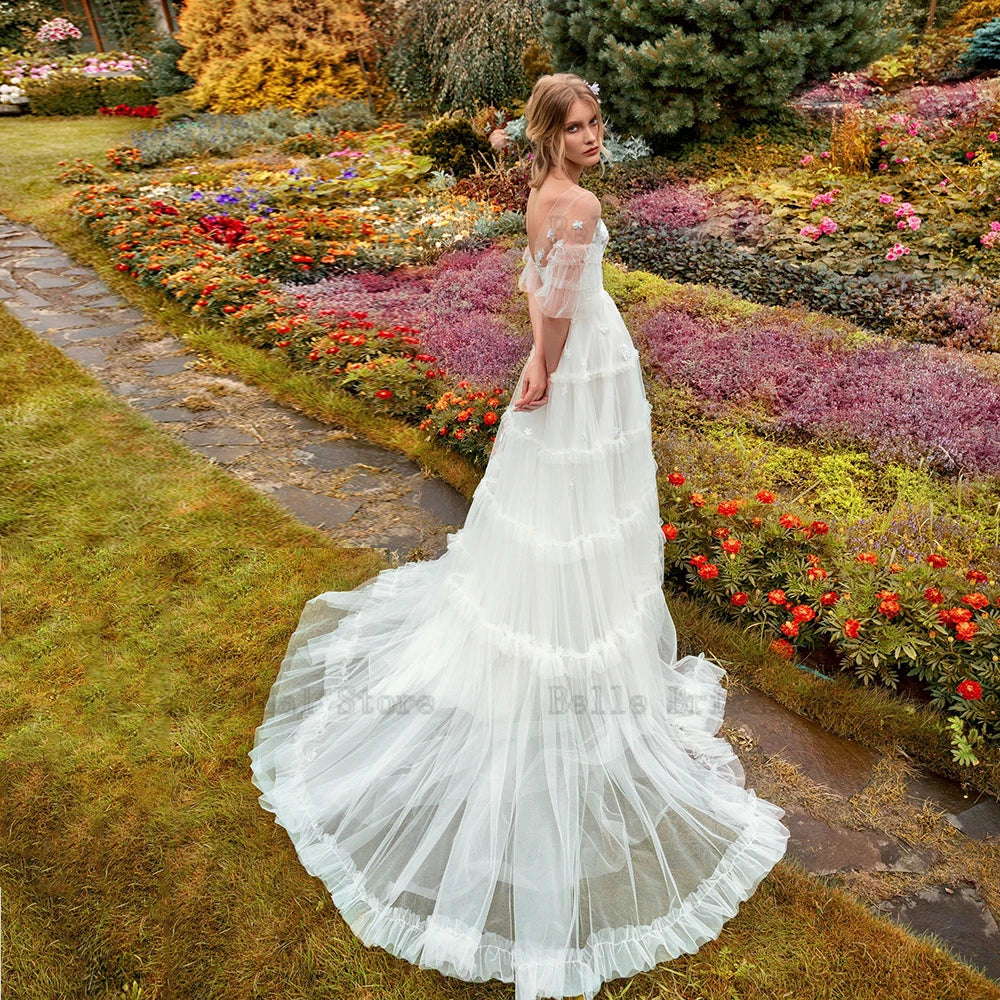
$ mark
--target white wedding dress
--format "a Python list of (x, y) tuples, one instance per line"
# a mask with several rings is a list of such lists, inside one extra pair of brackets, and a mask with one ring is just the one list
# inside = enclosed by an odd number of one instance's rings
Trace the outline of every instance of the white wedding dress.
[(603, 982), (647, 969), (712, 941), (786, 851), (784, 810), (754, 794), (729, 743), (718, 735), (726, 698), (721, 668), (699, 654), (677, 659), (675, 630), (662, 592), (663, 550), (650, 421), (637, 350), (602, 280), (601, 259), (609, 236), (597, 209), (577, 210), (582, 190), (574, 187), (552, 209), (543, 250), (526, 251), (519, 285), (546, 315), (572, 317), (547, 404), (531, 412), (507, 408), (498, 424), (494, 448), (463, 528), (451, 534), (441, 558), (387, 569), (353, 592), (325, 592), (307, 602), (275, 681), (250, 756), (260, 804), (286, 830), (306, 870), (322, 880), (348, 925), (360, 939), (414, 964), (469, 981), (513, 981), (516, 1000), (596, 994)]

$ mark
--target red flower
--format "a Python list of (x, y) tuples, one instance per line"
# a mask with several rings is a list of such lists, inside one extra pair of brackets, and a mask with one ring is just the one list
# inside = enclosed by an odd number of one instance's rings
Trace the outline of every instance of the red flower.
[(989, 598), (980, 592), (975, 592), (962, 596), (961, 601), (973, 608), (980, 610), (989, 605)]
[(489, 426), (496, 424), (499, 415), (492, 411), (485, 411), (483, 418), (483, 422)]
[(807, 571), (807, 575), (808, 579), (813, 580), (818, 579), (822, 580), (827, 578), (828, 573), (823, 567), (812, 566)]
[(735, 515), (738, 511), (740, 503), (738, 500), (730, 500), (721, 502), (717, 506), (717, 511), (720, 516), (730, 516)]
[(745, 592), (739, 591), (730, 596), (730, 601), (733, 606), (742, 607), (746, 605), (748, 601), (748, 596)]
[(956, 624), (956, 637), (961, 640), (970, 642), (978, 631), (978, 626), (972, 622), (961, 622)]
[(860, 563), (865, 562), (875, 566), (877, 562), (877, 555), (873, 552), (862, 552), (857, 554), (856, 558), (856, 562)]
[(739, 552), (743, 544), (741, 540), (733, 538), (734, 539), (728, 539), (722, 542), (722, 548), (726, 553), (735, 555)]
[(927, 555), (925, 561), (935, 568), (943, 568), (949, 563), (945, 557), (935, 553)]
[(375, 396), (380, 399), (388, 399), (392, 397), (393, 393), (391, 390), (382, 388), (376, 391)]
[(982, 696), (982, 687), (976, 680), (966, 679), (961, 682), (957, 687), (957, 691), (964, 700), (979, 700)]
[(927, 587), (924, 592), (924, 598), (933, 605), (942, 604), (944, 599), (941, 590), (935, 587)]
[(770, 644), (769, 648), (786, 659), (790, 659), (793, 655), (794, 651), (794, 646), (785, 639), (775, 639)]
[(768, 594), (768, 599), (772, 604), (779, 605), (783, 605), (786, 600), (786, 595), (783, 589), (773, 589)]
[(781, 632), (788, 637), (796, 637), (799, 633), (799, 623), (794, 620), (783, 622), (780, 628)]
[(793, 619), (799, 622), (812, 621), (816, 616), (816, 611), (808, 605), (800, 604), (793, 606), (792, 611)]
[(901, 607), (898, 601), (889, 599), (883, 599), (878, 606), (878, 611), (885, 616), (890, 618), (894, 617), (901, 612)]
[(670, 472), (667, 477), (669, 483), (673, 485), (683, 485), (685, 478), (680, 472)]
[(720, 539), (726, 539), (730, 534), (730, 530), (725, 527), (719, 527), (713, 530), (713, 536)]
[(843, 627), (844, 634), (850, 638), (857, 638), (860, 628), (860, 621), (852, 618), (846, 620)]
[(829, 527), (824, 521), (815, 520), (811, 523), (810, 528), (814, 534), (825, 534), (829, 532)]
[(704, 496), (699, 493), (692, 493), (689, 498), (689, 502), (694, 506), (700, 507), (705, 505), (705, 501)]
[(818, 599), (823, 606), (832, 606), (837, 602), (839, 598), (836, 592), (826, 592)]
[(801, 527), (802, 523), (801, 519), (796, 515), (792, 513), (784, 513), (779, 519), (779, 524), (786, 528), (793, 529)]
[(699, 576), (705, 579), (710, 579), (718, 577), (718, 567), (711, 563), (707, 563), (699, 569)]
[(689, 564), (698, 567), (705, 565), (708, 561), (707, 556), (699, 554), (692, 556), (689, 560)]
[(676, 539), (678, 533), (676, 527), (672, 524), (668, 523), (662, 525), (662, 530), (663, 534), (667, 540), (672, 540)]
[(954, 607), (954, 608), (939, 610), (938, 615), (939, 619), (942, 624), (957, 624), (971, 622), (972, 616), (972, 611), (967, 608)]
[(988, 575), (982, 571), (972, 569), (965, 574), (967, 580), (979, 583), (984, 583), (988, 581)]
[(776, 497), (774, 493), (768, 490), (762, 489), (755, 494), (755, 499), (762, 503), (768, 504), (775, 503)]
[(454, 436), (457, 440), (461, 440), (464, 436), (465, 432), (463, 428), (455, 428), (454, 432)]

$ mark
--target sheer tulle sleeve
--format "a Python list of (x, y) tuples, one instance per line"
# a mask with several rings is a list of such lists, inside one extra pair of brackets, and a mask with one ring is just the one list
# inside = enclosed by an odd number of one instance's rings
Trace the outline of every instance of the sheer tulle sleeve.
[(575, 312), (584, 268), (601, 213), (600, 200), (590, 192), (582, 190), (569, 204), (556, 206), (543, 223), (538, 236), (534, 260), (529, 247), (525, 248), (522, 258), (525, 264), (517, 285), (521, 290), (533, 295), (542, 313), (552, 318), (572, 318)]

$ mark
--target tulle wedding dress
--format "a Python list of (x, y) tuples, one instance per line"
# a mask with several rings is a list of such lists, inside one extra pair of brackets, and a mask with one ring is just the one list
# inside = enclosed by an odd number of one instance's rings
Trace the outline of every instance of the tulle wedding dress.
[(699, 654), (677, 659), (675, 629), (662, 592), (663, 548), (647, 402), (636, 348), (602, 280), (601, 259), (609, 235), (597, 209), (580, 210), (582, 188), (571, 188), (552, 207), (538, 250), (526, 250), (519, 285), (546, 315), (572, 318), (565, 347), (551, 379), (549, 402), (536, 410), (503, 412), (490, 459), (463, 528), (449, 535), (441, 557), (386, 569), (356, 591), (323, 593), (307, 602), (277, 675), (250, 756), (260, 803), (287, 832), (305, 869), (322, 880), (355, 935), (415, 965), (470, 981), (513, 981), (515, 1000), (596, 994), (604, 981), (644, 971), (712, 940), (786, 851), (785, 811), (747, 789), (741, 764), (720, 730), (726, 697), (721, 668)]

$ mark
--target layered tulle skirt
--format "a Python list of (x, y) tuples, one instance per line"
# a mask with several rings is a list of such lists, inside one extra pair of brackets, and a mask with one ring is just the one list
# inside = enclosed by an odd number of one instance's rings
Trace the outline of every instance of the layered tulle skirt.
[(271, 690), (250, 758), (260, 803), (288, 833), (305, 868), (321, 879), (356, 936), (412, 963), (470, 981), (514, 981), (516, 1000), (596, 994), (603, 982), (650, 968), (711, 941), (786, 851), (783, 809), (755, 796), (729, 743), (717, 736), (726, 703), (722, 669), (701, 655), (676, 658), (676, 633), (662, 593), (663, 555), (649, 417), (637, 354), (613, 302), (602, 291), (584, 317), (575, 319), (545, 406), (531, 412), (506, 411), (466, 521), (440, 558), (385, 570), (356, 591), (323, 593), (307, 603)]

